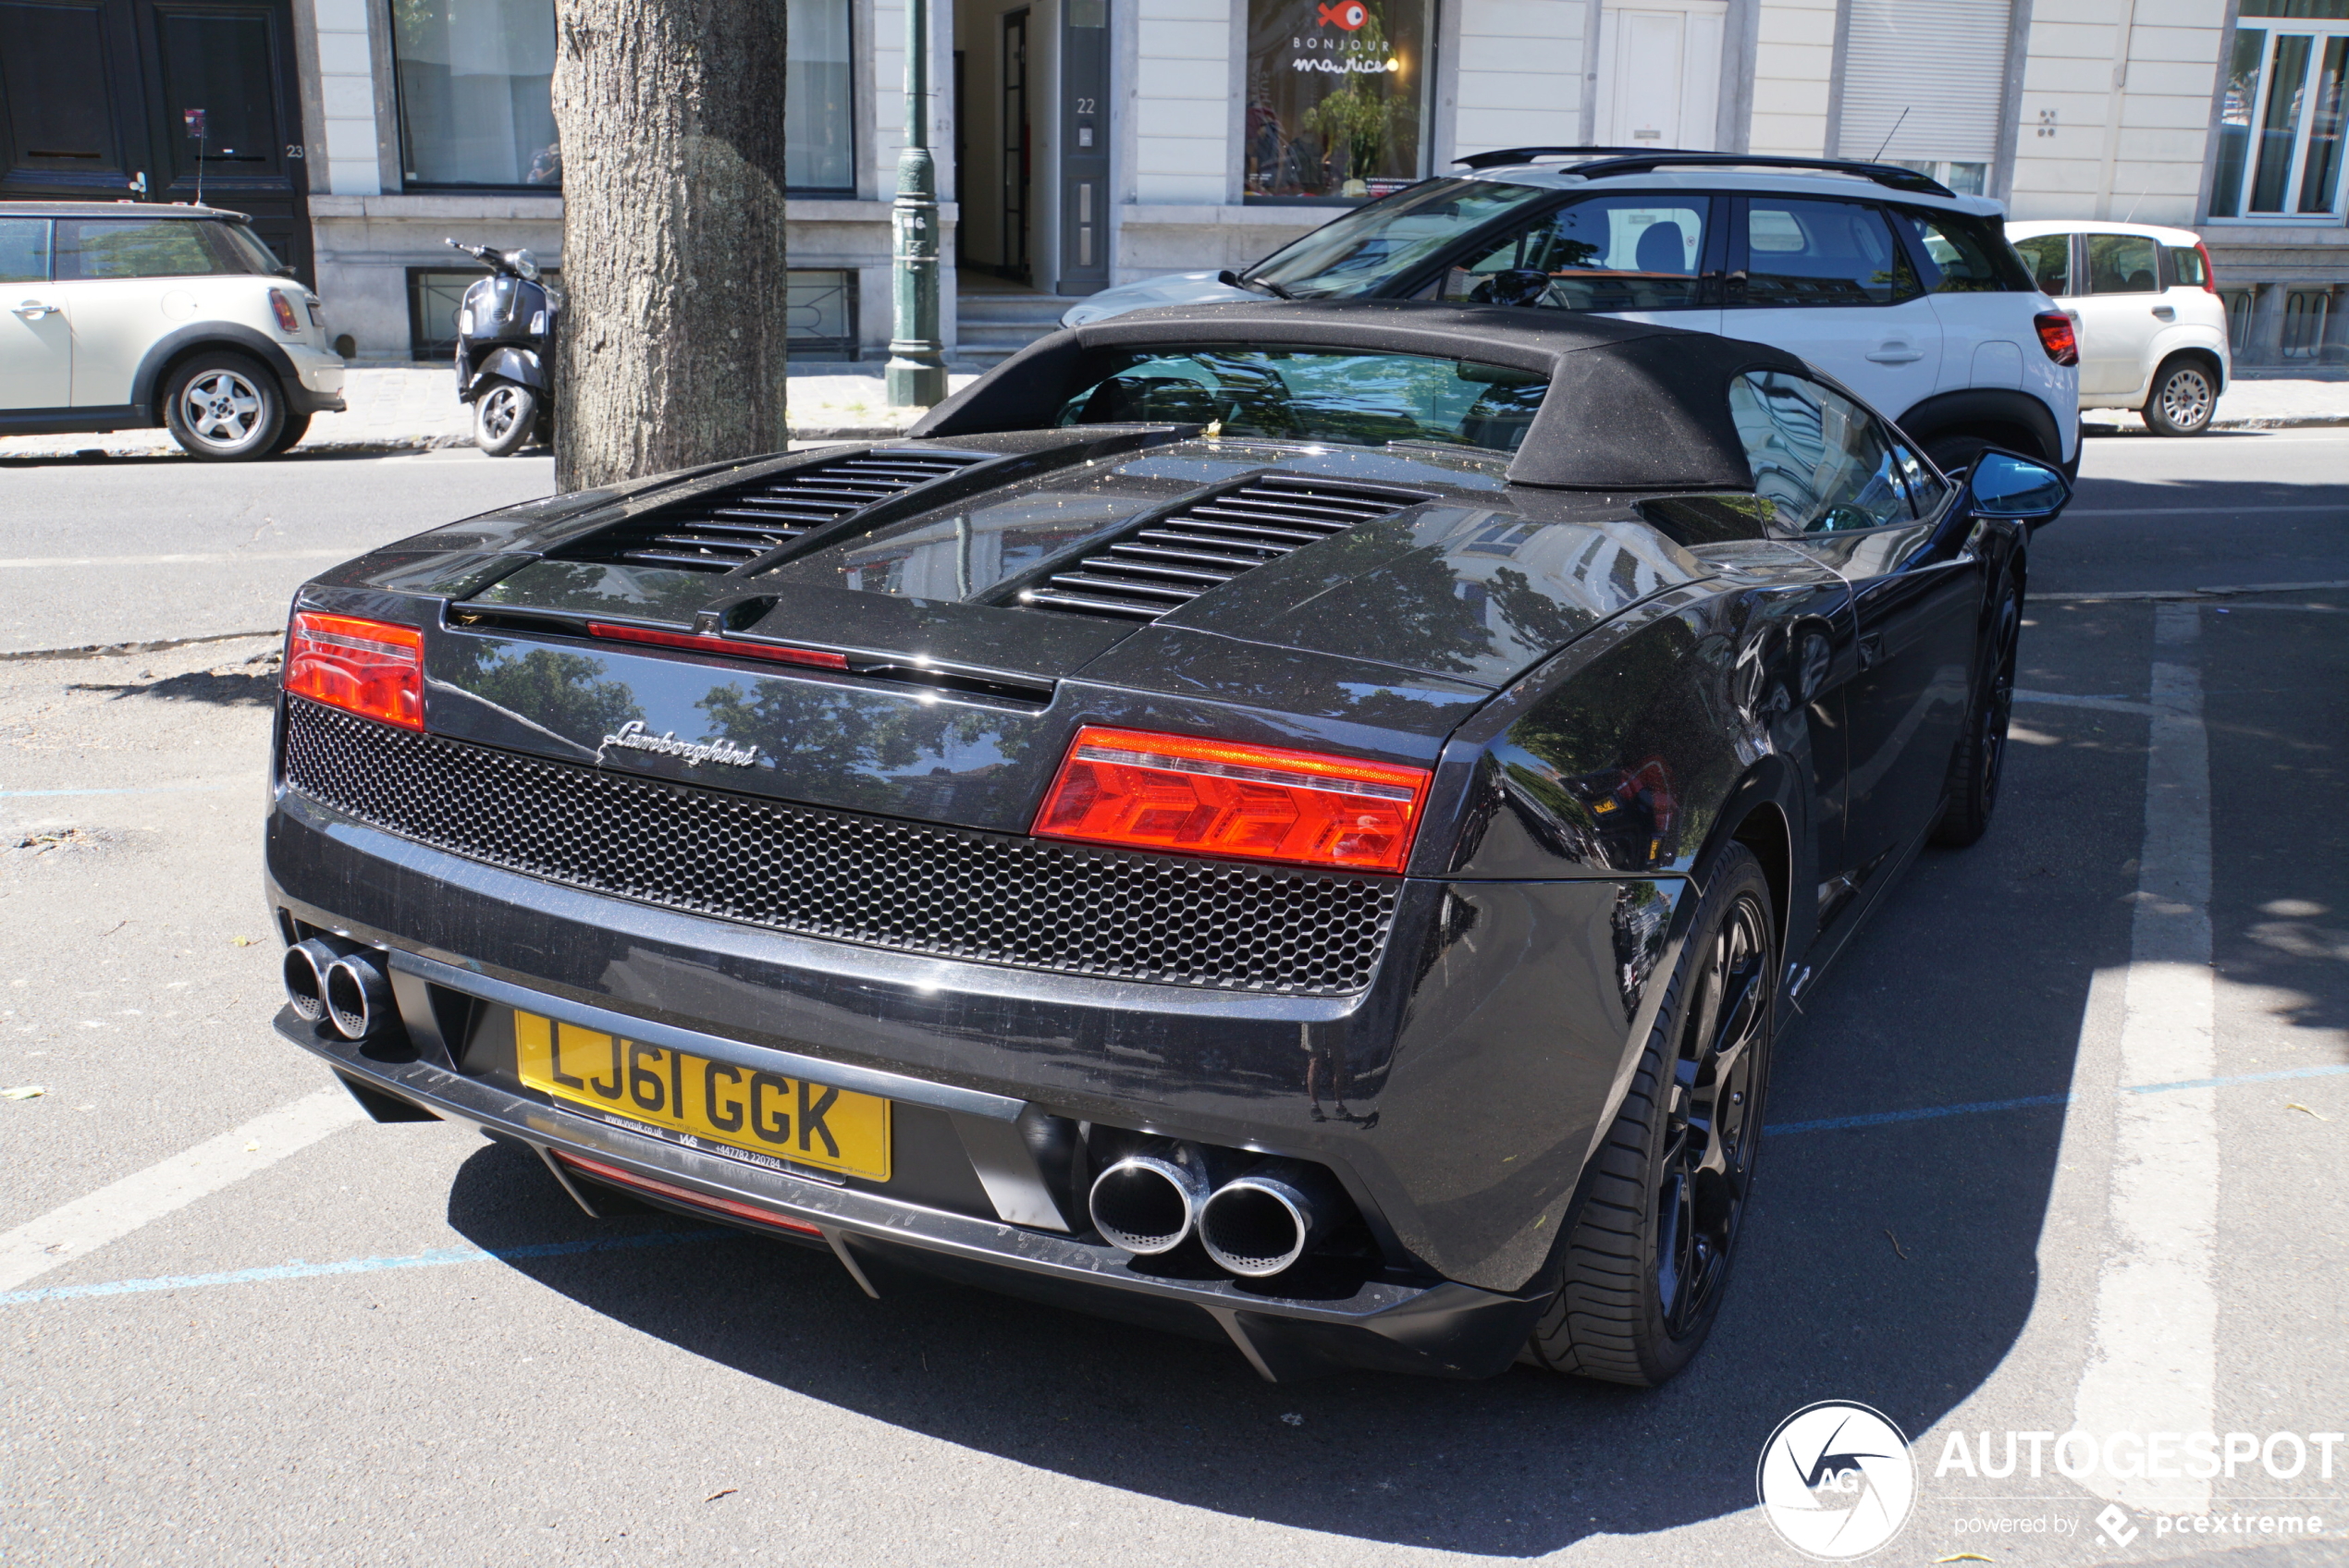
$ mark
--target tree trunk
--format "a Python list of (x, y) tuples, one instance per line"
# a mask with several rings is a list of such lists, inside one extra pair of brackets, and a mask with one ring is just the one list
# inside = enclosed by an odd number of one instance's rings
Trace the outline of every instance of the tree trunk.
[(563, 160), (564, 226), (556, 434), (558, 484), (564, 492), (698, 464), (781, 450), (786, 447), (785, 0), (557, 0), (559, 48), (552, 94)]

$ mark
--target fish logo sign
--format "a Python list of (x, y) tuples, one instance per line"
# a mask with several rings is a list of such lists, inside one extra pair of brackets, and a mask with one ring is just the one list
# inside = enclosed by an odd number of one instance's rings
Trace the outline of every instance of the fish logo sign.
[(1320, 5), (1317, 25), (1334, 25), (1348, 31), (1359, 30), (1370, 20), (1370, 11), (1362, 0), (1337, 0), (1336, 4), (1323, 3)]

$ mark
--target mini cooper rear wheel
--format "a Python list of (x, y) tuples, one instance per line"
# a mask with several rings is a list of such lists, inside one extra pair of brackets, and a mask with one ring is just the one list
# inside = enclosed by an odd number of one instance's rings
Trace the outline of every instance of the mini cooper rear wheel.
[(2197, 435), (2206, 431), (2215, 411), (2218, 391), (2207, 366), (2192, 359), (2181, 359), (2170, 360), (2158, 370), (2142, 414), (2149, 429), (2166, 437)]
[(1697, 1352), (1717, 1315), (1752, 1183), (1775, 1027), (1776, 931), (1769, 885), (1753, 852), (1733, 843), (1716, 866), (1622, 1107), (1600, 1153), (1597, 1176), (1568, 1236), (1564, 1283), (1529, 1342), (1532, 1358), (1556, 1370), (1635, 1386), (1657, 1386), (1678, 1374)]
[(285, 416), (284, 398), (276, 377), (250, 357), (230, 350), (198, 353), (173, 371), (164, 388), (164, 409), (166, 426), (176, 442), (191, 456), (203, 460), (240, 460), (270, 455), (280, 434)]
[(1997, 800), (2007, 746), (2015, 680), (2021, 619), (2021, 594), (2011, 577), (2005, 582), (1990, 623), (1990, 634), (1965, 720), (1965, 729), (1952, 758), (1942, 814), (1933, 832), (1934, 843), (1960, 849), (1976, 842), (1986, 832)]

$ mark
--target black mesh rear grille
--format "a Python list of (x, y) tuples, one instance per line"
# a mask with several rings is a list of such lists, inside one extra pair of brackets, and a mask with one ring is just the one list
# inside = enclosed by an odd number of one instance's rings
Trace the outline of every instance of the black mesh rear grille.
[(1020, 603), (1063, 611), (1142, 620), (1156, 619), (1250, 569), (1363, 522), (1394, 514), (1428, 497), (1402, 493), (1373, 491), (1297, 478), (1266, 476), (1152, 521), (1077, 564), (1019, 594)]
[(715, 572), (730, 571), (823, 524), (987, 460), (985, 455), (942, 450), (880, 450), (818, 464), (715, 492), (633, 517), (555, 552), (560, 558), (621, 565), (650, 565)]
[(1091, 851), (1039, 840), (822, 811), (555, 763), (399, 729), (289, 698), (285, 734), (285, 777), (300, 791), (385, 830), (473, 859), (574, 887), (791, 932), (900, 950), (1093, 976), (1293, 994), (1340, 994), (1368, 986), (1392, 919), (1398, 886), (1395, 880), (1251, 868), (1214, 862)]

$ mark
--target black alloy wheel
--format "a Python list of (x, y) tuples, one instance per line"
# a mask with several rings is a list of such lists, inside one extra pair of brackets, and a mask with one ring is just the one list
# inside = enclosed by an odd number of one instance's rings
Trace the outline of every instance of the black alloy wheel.
[(1776, 930), (1770, 889), (1758, 860), (1744, 845), (1732, 844), (1716, 865), (1621, 1110), (1600, 1153), (1597, 1178), (1568, 1234), (1564, 1283), (1528, 1344), (1531, 1358), (1554, 1369), (1634, 1386), (1657, 1386), (1680, 1372), (1702, 1344), (1720, 1308), (1756, 1165), (1775, 1024)]
[(2011, 578), (2003, 585), (1992, 620), (1982, 672), (1977, 678), (1963, 732), (1952, 758), (1942, 815), (1933, 833), (1934, 843), (1962, 849), (1979, 840), (1986, 831), (1996, 806), (2007, 750), (2016, 674), (2021, 620), (2021, 594)]
[(475, 446), (487, 456), (501, 457), (513, 454), (528, 443), (535, 432), (539, 418), (539, 401), (535, 390), (512, 382), (497, 380), (483, 392), (475, 403)]

